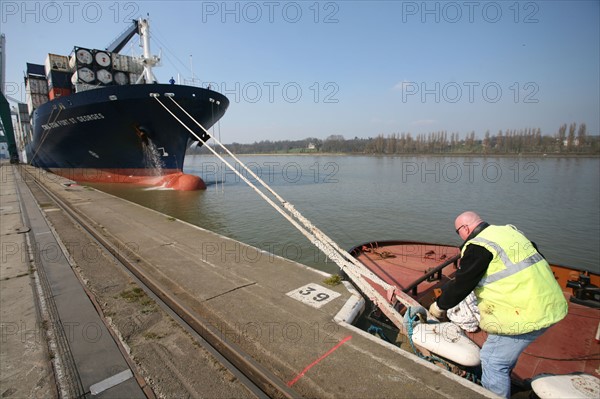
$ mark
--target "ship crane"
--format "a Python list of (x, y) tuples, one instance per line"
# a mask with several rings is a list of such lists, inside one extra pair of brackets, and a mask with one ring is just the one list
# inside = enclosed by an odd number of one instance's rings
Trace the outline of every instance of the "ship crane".
[(128, 28), (117, 38), (105, 49), (108, 51), (114, 53), (119, 53), (125, 46), (129, 41), (139, 30), (139, 25), (138, 20), (132, 20), (132, 25)]
[(128, 28), (105, 49), (112, 53), (119, 53), (136, 33), (140, 36), (141, 46), (143, 50), (143, 54), (140, 61), (144, 68), (144, 71), (135, 83), (140, 84), (144, 80), (149, 83), (156, 83), (157, 80), (152, 70), (152, 68), (160, 62), (160, 58), (151, 54), (150, 47), (150, 41), (149, 22), (147, 18), (141, 18), (138, 20), (132, 20), (132, 25)]

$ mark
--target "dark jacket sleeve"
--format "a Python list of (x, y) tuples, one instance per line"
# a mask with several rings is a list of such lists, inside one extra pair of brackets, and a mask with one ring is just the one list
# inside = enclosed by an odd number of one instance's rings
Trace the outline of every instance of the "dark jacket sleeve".
[(468, 245), (460, 262), (460, 267), (455, 274), (455, 278), (446, 284), (442, 289), (442, 294), (437, 300), (438, 307), (443, 310), (447, 310), (457, 305), (472, 292), (486, 272), (489, 265), (492, 260), (493, 256), (489, 251), (481, 246), (472, 244)]

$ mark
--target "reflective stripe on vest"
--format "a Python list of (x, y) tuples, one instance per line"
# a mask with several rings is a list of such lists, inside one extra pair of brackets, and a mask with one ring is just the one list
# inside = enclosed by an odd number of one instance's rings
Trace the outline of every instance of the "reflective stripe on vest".
[(515, 263), (512, 262), (504, 250), (496, 243), (480, 237), (476, 237), (471, 240), (473, 242), (479, 242), (487, 245), (493, 248), (506, 268), (503, 270), (483, 278), (479, 281), (478, 286), (481, 287), (513, 275), (545, 259), (537, 252), (527, 258)]

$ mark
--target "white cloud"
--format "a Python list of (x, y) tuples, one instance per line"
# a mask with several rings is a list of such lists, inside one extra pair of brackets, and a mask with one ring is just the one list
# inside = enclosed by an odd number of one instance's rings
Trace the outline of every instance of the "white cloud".
[(394, 119), (389, 119), (378, 117), (374, 117), (370, 119), (370, 123), (376, 125), (384, 125), (386, 126), (393, 125), (397, 124), (397, 121)]
[(404, 91), (408, 85), (413, 86), (415, 83), (413, 81), (403, 80), (402, 81), (393, 86), (392, 90), (393, 89), (394, 90)]

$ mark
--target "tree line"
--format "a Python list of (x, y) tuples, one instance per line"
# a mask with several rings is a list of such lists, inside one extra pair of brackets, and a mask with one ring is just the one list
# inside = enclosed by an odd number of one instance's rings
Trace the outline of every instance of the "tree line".
[[(331, 153), (365, 154), (382, 155), (407, 154), (577, 154), (600, 155), (600, 137), (596, 135), (588, 135), (586, 124), (562, 124), (554, 135), (543, 135), (540, 128), (529, 128), (517, 130), (500, 130), (495, 135), (487, 131), (482, 138), (477, 138), (474, 131), (468, 133), (463, 137), (458, 133), (442, 131), (413, 135), (409, 133), (393, 133), (386, 135), (380, 134), (374, 137), (346, 139), (343, 135), (331, 135), (323, 140), (312, 137), (300, 140), (287, 140), (275, 141), (265, 140), (248, 144), (232, 143), (226, 146), (235, 154)], [(188, 153), (209, 153), (208, 149), (203, 147), (189, 150)]]

